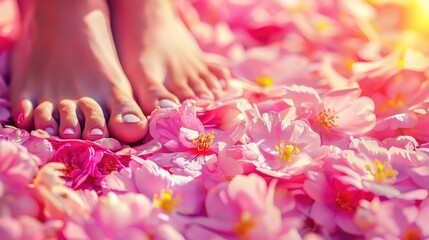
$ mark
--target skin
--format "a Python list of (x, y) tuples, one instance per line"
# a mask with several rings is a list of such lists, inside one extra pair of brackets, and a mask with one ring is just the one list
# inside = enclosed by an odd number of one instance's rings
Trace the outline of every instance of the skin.
[(57, 135), (63, 138), (80, 138), (88, 140), (95, 140), (110, 136), (124, 142), (134, 142), (143, 138), (148, 132), (148, 123), (144, 114), (150, 114), (156, 106), (171, 107), (186, 99), (208, 99), (213, 100), (222, 89), (219, 79), (227, 80), (229, 76), (228, 70), (207, 61), (195, 40), (177, 16), (171, 0), (110, 0), (108, 5), (105, 0), (78, 1), (34, 0), (21, 2), (22, 25), (21, 35), (14, 48), (12, 59), (12, 78), (10, 88), (10, 95), (12, 106), (12, 116), (17, 126), (28, 130), (43, 129), (52, 135)]
[(174, 103), (178, 103), (186, 99), (215, 99), (217, 94), (223, 90), (219, 80), (228, 80), (229, 72), (224, 68), (207, 61), (195, 40), (178, 17), (173, 6), (174, 1), (168, 0), (111, 0), (112, 20), (113, 31), (121, 62), (130, 81), (139, 104), (145, 113), (150, 113), (161, 100), (166, 99)]
[[(15, 46), (12, 58), (12, 77), (10, 91), (13, 118), (18, 127), (28, 129), (43, 129), (53, 135), (58, 135), (63, 138), (81, 138), (89, 140), (96, 140), (110, 135), (124, 142), (132, 142), (143, 138), (147, 133), (147, 121), (138, 105), (133, 99), (131, 87), (120, 65), (114, 45), (109, 25), (109, 15), (108, 8), (105, 2), (101, 0), (82, 1), (77, 4), (71, 1), (43, 0), (25, 1), (22, 10), (22, 34)], [(122, 119), (125, 115), (132, 122), (127, 122)]]

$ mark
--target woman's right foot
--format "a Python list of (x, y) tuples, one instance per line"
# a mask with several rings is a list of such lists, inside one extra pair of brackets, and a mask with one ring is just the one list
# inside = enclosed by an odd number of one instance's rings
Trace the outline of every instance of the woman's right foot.
[(89, 140), (95, 140), (105, 137), (111, 136), (123, 142), (132, 142), (142, 139), (147, 133), (147, 120), (138, 105), (133, 99), (131, 87), (120, 65), (114, 45), (110, 28), (108, 8), (104, 0), (78, 1), (36, 0), (23, 3), (22, 32), (13, 52), (12, 77), (10, 92), (13, 119), (18, 127), (28, 129), (43, 129), (53, 135), (58, 135), (63, 138), (81, 138)]

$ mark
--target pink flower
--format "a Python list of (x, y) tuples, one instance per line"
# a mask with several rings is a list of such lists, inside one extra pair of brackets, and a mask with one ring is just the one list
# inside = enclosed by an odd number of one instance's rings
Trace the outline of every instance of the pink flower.
[(0, 127), (0, 138), (8, 141), (17, 143), (22, 145), (31, 153), (37, 156), (42, 160), (40, 164), (48, 162), (53, 157), (54, 151), (52, 144), (45, 138), (38, 136), (37, 132), (28, 133), (28, 132), (22, 129), (18, 129), (14, 127), (8, 126)]
[(304, 183), (304, 191), (316, 202), (312, 205), (310, 217), (327, 231), (333, 233), (336, 229), (338, 227), (345, 232), (353, 234), (361, 234), (361, 231), (358, 229), (353, 221), (353, 216), (361, 200), (372, 200), (374, 196), (373, 194), (359, 189), (351, 185), (343, 183), (333, 176), (329, 178), (324, 174), (310, 171), (308, 174), (308, 178)]
[(96, 189), (100, 188), (100, 182), (104, 177), (114, 171), (118, 171), (124, 167), (120, 160), (120, 157), (96, 144), (79, 140), (53, 141), (51, 141), (56, 149), (56, 151), (52, 161), (64, 163), (65, 167), (62, 171), (64, 174), (65, 179), (67, 179), (68, 185), (74, 189), (79, 189), (83, 188)]
[(297, 121), (282, 120), (279, 114), (274, 112), (269, 113), (265, 113), (260, 117), (254, 118), (248, 133), (250, 142), (256, 143), (262, 155), (259, 161), (254, 161), (258, 171), (269, 175), (275, 177), (289, 178), (298, 175), (303, 174), (317, 164), (316, 158), (320, 145), (320, 136), (312, 130), (305, 122)]
[(419, 199), (425, 199), (428, 195), (427, 190), (417, 188), (417, 187), (408, 174), (409, 169), (414, 165), (421, 166), (427, 162), (427, 155), (420, 152), (393, 147), (389, 149), (382, 147), (374, 140), (360, 139), (353, 139), (350, 148), (357, 153), (350, 153), (347, 157), (348, 165), (337, 165), (332, 167), (347, 175), (339, 178), (346, 182), (366, 191), (370, 191), (376, 195), (383, 196), (390, 198)]
[(375, 125), (374, 103), (370, 98), (364, 97), (360, 97), (360, 89), (352, 88), (336, 89), (319, 96), (317, 92), (310, 88), (297, 86), (293, 86), (288, 89), (286, 97), (292, 100), (296, 108), (299, 118), (308, 120), (313, 130), (319, 133), (322, 139), (322, 144), (327, 145), (332, 144), (344, 148), (348, 147), (349, 136), (360, 136), (369, 132)]
[[(54, 221), (66, 221), (70, 220), (77, 221), (82, 221), (86, 218), (97, 200), (97, 193), (94, 191), (84, 190), (79, 192), (73, 190), (65, 185), (66, 181), (62, 178), (63, 174), (64, 164), (53, 162), (45, 164), (38, 173), (33, 182), (33, 185), (38, 199), (43, 205), (43, 213), (44, 218)], [(54, 226), (55, 231), (61, 231), (63, 223), (61, 226)]]
[[(276, 239), (282, 231), (286, 231), (286, 227), (282, 229), (282, 225), (280, 212), (273, 202), (273, 184), (268, 189), (266, 182), (260, 177), (254, 174), (247, 176), (236, 176), (229, 182), (223, 182), (210, 189), (207, 195), (206, 204), (207, 218), (199, 218), (195, 221), (194, 226), (198, 231), (193, 230), (187, 233), (186, 237), (190, 239), (199, 239), (211, 236), (216, 236), (219, 238), (229, 237), (251, 239)], [(206, 228), (206, 232), (201, 230)]]
[(90, 220), (87, 220), (83, 225), (84, 230), (90, 239), (100, 239), (104, 238), (117, 239), (148, 239), (152, 238), (159, 239), (184, 239), (179, 233), (167, 223), (159, 218), (154, 214), (153, 207), (148, 198), (141, 194), (129, 193), (118, 196), (111, 192), (100, 198), (92, 211)]
[[(203, 167), (206, 163), (216, 161), (216, 154), (219, 142), (224, 142), (228, 144), (235, 144), (245, 132), (245, 121), (241, 120), (235, 125), (224, 130), (213, 128), (210, 125), (206, 128), (196, 114), (196, 109), (195, 102), (191, 101), (186, 101), (176, 109), (162, 109), (154, 113), (151, 119), (150, 126), (150, 135), (164, 147), (147, 158), (156, 162), (161, 166), (169, 168), (170, 171), (178, 174), (196, 176), (200, 175)], [(215, 118), (209, 121), (215, 123), (219, 120)], [(204, 124), (211, 124), (206, 122)]]
[(0, 239), (18, 239), (39, 240), (46, 239), (45, 236), (43, 225), (41, 222), (34, 218), (27, 216), (23, 216), (15, 218), (11, 218), (6, 216), (0, 216)]
[(27, 149), (15, 143), (10, 142), (2, 140), (0, 140), (0, 180), (8, 184), (15, 186), (23, 187), (30, 183), (33, 178), (38, 170), (38, 166), (40, 163), (40, 159), (32, 154), (28, 153)]
[[(413, 133), (417, 138), (420, 132), (424, 132), (424, 128), (420, 125), (416, 128), (417, 123), (422, 115), (426, 115), (426, 100), (429, 96), (429, 89), (424, 71), (429, 65), (429, 61), (422, 59), (423, 53), (409, 49), (395, 52), (385, 57), (373, 62), (354, 63), (354, 67), (357, 80), (363, 91), (363, 94), (372, 98), (375, 104), (375, 113), (377, 116), (377, 124), (372, 135), (380, 139), (393, 136), (398, 133), (402, 133), (402, 129), (414, 129), (406, 134)], [(403, 84), (403, 79), (407, 79), (407, 84)]]
[(250, 48), (246, 53), (242, 60), (238, 61), (231, 68), (232, 72), (235, 76), (247, 79), (257, 84), (262, 87), (266, 87), (297, 84), (301, 85), (305, 84), (311, 87), (318, 87), (317, 85), (321, 81), (311, 81), (310, 79), (315, 78), (314, 73), (312, 76), (312, 66), (308, 58), (301, 55), (288, 53), (282, 48), (275, 46), (266, 46), (266, 47)]
[(113, 173), (105, 178), (102, 184), (104, 193), (113, 192), (123, 194), (129, 192), (141, 193), (149, 199), (153, 199), (153, 205), (159, 208), (165, 213), (170, 214), (176, 212), (182, 214), (200, 214), (204, 198), (203, 188), (199, 182), (191, 177), (187, 177), (178, 175), (174, 175), (163, 169), (150, 160), (145, 160), (139, 167), (131, 163), (129, 168), (125, 168), (117, 173)]
[(372, 201), (362, 201), (359, 206), (354, 217), (354, 220), (356, 224), (365, 234), (366, 239), (382, 238), (389, 239), (426, 239), (429, 235), (426, 227), (429, 208), (427, 200), (423, 201), (418, 209), (413, 202), (395, 201), (380, 201), (377, 197)]

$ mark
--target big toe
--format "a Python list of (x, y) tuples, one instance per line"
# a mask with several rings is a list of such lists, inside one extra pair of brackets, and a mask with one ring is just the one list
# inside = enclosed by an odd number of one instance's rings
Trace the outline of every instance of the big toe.
[(146, 118), (142, 112), (138, 105), (134, 100), (127, 96), (123, 94), (117, 94), (117, 96), (113, 97), (113, 100), (111, 104), (111, 114), (108, 125), (109, 131), (112, 137), (116, 138), (120, 141), (129, 143), (131, 142), (135, 142), (142, 139), (147, 135), (148, 129), (148, 123)]

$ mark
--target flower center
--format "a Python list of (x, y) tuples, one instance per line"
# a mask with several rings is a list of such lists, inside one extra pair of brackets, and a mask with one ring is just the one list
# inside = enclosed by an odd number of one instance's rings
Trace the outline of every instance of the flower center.
[(234, 231), (240, 238), (241, 239), (246, 239), (248, 235), (249, 230), (250, 230), (254, 227), (256, 223), (256, 219), (247, 211), (243, 211), (241, 214), (240, 220), (234, 223)]
[(377, 159), (375, 159), (372, 164), (368, 164), (365, 166), (366, 168), (374, 178), (375, 182), (380, 183), (384, 183), (393, 184), (396, 180), (396, 176), (398, 175), (398, 171), (392, 168), (392, 167), (389, 163), (383, 162), (384, 163), (381, 162)]
[(403, 107), (405, 103), (404, 94), (400, 93), (397, 93), (395, 97), (396, 98), (391, 99), (386, 102), (381, 103), (379, 107), (381, 111), (385, 111), (389, 109), (398, 109)]
[(418, 240), (423, 239), (420, 230), (414, 227), (409, 227), (404, 233), (401, 239), (406, 240)]
[(104, 157), (101, 162), (98, 166), (98, 168), (101, 174), (105, 175), (109, 175), (110, 174), (114, 171), (118, 171), (117, 164), (118, 166), (118, 163), (116, 159), (109, 157)]
[(199, 133), (198, 138), (192, 140), (193, 145), (195, 145), (197, 149), (198, 152), (203, 152), (207, 150), (211, 145), (212, 144), (215, 137), (214, 132), (210, 133), (212, 134)]
[(351, 202), (351, 195), (343, 192), (338, 192), (336, 196), (335, 201), (336, 206), (344, 210), (348, 211), (352, 211), (356, 208), (355, 207)]
[(339, 117), (335, 115), (335, 111), (329, 108), (325, 109), (317, 115), (317, 119), (320, 125), (330, 128), (336, 127), (338, 126), (335, 122)]
[(64, 163), (64, 165), (65, 167), (59, 170), (65, 175), (63, 176), (65, 176), (69, 178), (73, 177), (72, 176), (72, 172), (76, 169), (77, 169), (76, 165), (72, 163)]
[(329, 30), (330, 26), (329, 22), (325, 20), (320, 20), (316, 22), (314, 26), (316, 30), (317, 30), (321, 32), (327, 32), (325, 31)]
[(156, 193), (154, 194), (153, 199), (154, 204), (162, 209), (165, 213), (170, 214), (175, 210), (179, 208), (182, 201), (180, 194), (174, 197), (173, 196), (173, 191), (171, 190), (170, 189), (167, 193), (164, 188), (161, 190), (161, 194), (160, 196)]
[(278, 151), (279, 155), (279, 159), (286, 162), (292, 162), (301, 151), (300, 149), (293, 144), (289, 143), (290, 144), (285, 144), (285, 143), (282, 139), (279, 143), (279, 145), (276, 145), (275, 148)]
[(271, 77), (264, 75), (258, 75), (255, 80), (256, 83), (262, 87), (269, 87), (273, 85), (273, 81)]

